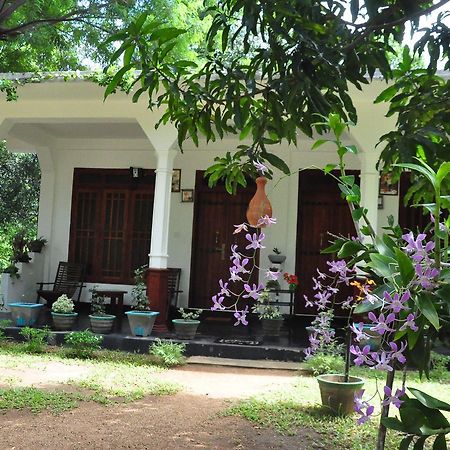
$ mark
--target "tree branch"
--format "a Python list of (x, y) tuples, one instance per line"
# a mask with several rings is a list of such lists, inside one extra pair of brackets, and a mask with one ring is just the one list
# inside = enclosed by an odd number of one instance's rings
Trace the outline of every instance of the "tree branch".
[(0, 22), (4, 21), (10, 17), (18, 8), (24, 4), (28, 0), (16, 0), (16, 2), (11, 4), (5, 9), (3, 9), (5, 5), (6, 1), (7, 0), (4, 0), (1, 7), (0, 18)]
[(368, 21), (366, 24), (367, 28), (354, 39), (351, 44), (343, 48), (343, 52), (352, 51), (357, 45), (374, 31), (381, 29), (391, 28), (397, 25), (403, 24), (408, 21), (421, 16), (426, 15), (448, 3), (450, 0), (441, 0), (441, 1), (429, 7), (398, 19), (390, 22), (384, 22), (379, 24), (373, 25), (368, 25)]

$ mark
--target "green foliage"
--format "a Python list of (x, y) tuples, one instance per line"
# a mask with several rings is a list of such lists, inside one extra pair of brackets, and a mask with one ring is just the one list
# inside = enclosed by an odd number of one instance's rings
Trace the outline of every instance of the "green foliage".
[(22, 388), (11, 388), (7, 389), (3, 388), (0, 389), (0, 411), (29, 409), (34, 413), (38, 413), (48, 409), (54, 414), (59, 414), (65, 411), (70, 410), (76, 407), (79, 396), (75, 394), (62, 392), (51, 392), (31, 387), (26, 387)]
[(150, 311), (150, 304), (149, 300), (147, 296), (147, 287), (145, 281), (145, 276), (147, 268), (146, 266), (142, 266), (134, 271), (135, 277), (135, 284), (132, 289), (131, 294), (133, 299), (133, 303), (132, 308), (139, 311)]
[(53, 303), (52, 308), (52, 312), (57, 313), (67, 314), (75, 312), (74, 311), (74, 303), (72, 299), (63, 294)]
[(422, 450), (427, 440), (434, 440), (433, 449), (438, 450), (446, 450), (447, 448), (445, 435), (450, 433), (450, 423), (442, 412), (450, 412), (450, 405), (417, 389), (409, 388), (409, 392), (416, 398), (412, 398), (407, 395), (401, 397), (403, 402), (399, 407), (400, 418), (383, 417), (382, 422), (386, 427), (403, 433), (404, 435), (400, 448), (406, 450), (410, 448), (414, 445), (414, 450)]
[(265, 288), (260, 294), (256, 303), (252, 308), (252, 312), (258, 314), (260, 319), (279, 319), (283, 317), (278, 307), (270, 303), (270, 295), (269, 291)]
[[(357, 114), (348, 92), (351, 84), (360, 90), (378, 70), (386, 80), (393, 77), (389, 56), (396, 53), (391, 43), (402, 43), (406, 23), (417, 29), (420, 17), (431, 11), (433, 6), (420, 0), (407, 2), (396, 0), (388, 3), (369, 1), (351, 2), (353, 17), (351, 21), (345, 19), (346, 9), (340, 0), (328, 1), (299, 2), (294, 0), (272, 2), (248, 0), (231, 0), (211, 3), (204, 14), (211, 18), (204, 59), (176, 59), (173, 52), (187, 28), (168, 27), (159, 20), (152, 22), (148, 16), (138, 16), (109, 39), (117, 41), (118, 49), (109, 62), (113, 66), (123, 59), (125, 63), (116, 73), (105, 92), (106, 96), (113, 92), (124, 76), (136, 69), (135, 81), (138, 88), (132, 97), (136, 102), (144, 92), (149, 97), (149, 108), (165, 105), (161, 123), (173, 122), (177, 128), (179, 146), (189, 137), (197, 146), (202, 135), (208, 142), (223, 138), (225, 133), (238, 135), (241, 140), (249, 139), (251, 143), (239, 145), (234, 155), (217, 159), (207, 173), (212, 185), (223, 179), (228, 192), (235, 192), (238, 185), (245, 185), (245, 176), (252, 173), (251, 163), (258, 160), (267, 162), (284, 173), (290, 173), (286, 163), (267, 149), (283, 141), (297, 145), (298, 131), (312, 137), (316, 114), (327, 115), (334, 113), (356, 122)], [(421, 41), (418, 51), (426, 46), (433, 46), (430, 65), (434, 68), (440, 55), (448, 56), (447, 28), (442, 25), (440, 17)]]
[(91, 294), (91, 314), (95, 316), (105, 316), (106, 312), (105, 297), (100, 295), (96, 290), (95, 286), (90, 290)]
[(450, 365), (450, 356), (440, 354), (435, 352), (431, 352), (430, 365), (430, 379), (441, 380), (448, 380), (450, 377), (449, 367)]
[(184, 343), (174, 343), (172, 340), (164, 341), (158, 338), (157, 338), (154, 343), (149, 347), (149, 351), (151, 355), (155, 356), (160, 362), (163, 366), (170, 367), (184, 363), (184, 354), (186, 347)]
[(4, 329), (12, 323), (8, 320), (0, 320), (0, 345), (8, 340), (8, 338), (5, 333)]
[(342, 357), (343, 356), (327, 354), (319, 352), (315, 354), (309, 358), (305, 361), (305, 365), (315, 376), (323, 374), (339, 374), (343, 373), (345, 361)]
[(69, 357), (73, 357), (83, 359), (92, 358), (95, 351), (99, 349), (103, 339), (103, 336), (99, 336), (93, 333), (89, 329), (84, 331), (78, 331), (69, 333), (64, 337), (64, 341), (68, 348), (66, 350), (65, 354)]
[(199, 309), (186, 310), (183, 308), (179, 308), (178, 311), (180, 314), (183, 320), (190, 321), (198, 320), (203, 310)]
[(51, 331), (47, 328), (41, 329), (37, 328), (25, 327), (21, 329), (20, 334), (22, 336), (26, 339), (24, 346), (24, 350), (29, 353), (37, 354), (44, 353), (47, 347), (47, 338), (51, 335)]

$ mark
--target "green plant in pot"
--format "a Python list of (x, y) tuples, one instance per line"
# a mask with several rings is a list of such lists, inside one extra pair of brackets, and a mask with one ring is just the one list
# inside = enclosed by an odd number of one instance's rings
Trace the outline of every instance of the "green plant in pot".
[[(269, 290), (280, 290), (281, 288), (281, 286), (278, 280), (276, 279), (271, 279), (266, 282), (265, 288)], [(270, 267), (269, 270), (274, 273), (281, 273), (277, 267)]]
[(275, 306), (270, 303), (270, 294), (268, 290), (264, 289), (259, 295), (255, 305), (252, 308), (252, 312), (257, 314), (261, 322), (263, 333), (266, 336), (279, 336), (281, 327), (283, 323), (284, 319), (279, 309), (279, 307)]
[(134, 273), (135, 275), (135, 285), (132, 289), (131, 294), (133, 299), (132, 310), (125, 313), (127, 315), (131, 333), (135, 336), (145, 337), (150, 335), (152, 331), (156, 318), (159, 312), (151, 311), (150, 308), (150, 303), (146, 292), (147, 288), (145, 282), (146, 266), (141, 267), (136, 269)]
[(17, 233), (13, 238), (12, 243), (13, 258), (13, 262), (17, 262), (28, 263), (31, 259), (28, 254), (28, 240), (26, 236), (26, 231), (22, 230)]
[(273, 253), (268, 255), (268, 257), (271, 263), (276, 264), (281, 264), (286, 260), (286, 256), (280, 253), (282, 252), (276, 247), (274, 247), (272, 251), (273, 251)]
[(67, 296), (68, 295), (63, 294), (53, 303), (51, 311), (54, 329), (63, 331), (71, 330), (76, 320), (78, 313), (74, 312), (74, 303), (72, 299)]
[(91, 328), (94, 333), (103, 334), (107, 334), (111, 332), (116, 316), (106, 313), (105, 301), (105, 297), (98, 294), (95, 287), (91, 291), (91, 313), (89, 316), (90, 324)]
[(181, 314), (181, 319), (173, 319), (172, 322), (174, 325), (175, 331), (177, 338), (182, 339), (194, 339), (195, 335), (200, 324), (200, 320), (198, 320), (202, 311), (201, 309), (193, 310), (186, 310), (183, 308), (181, 308), (177, 311)]
[(47, 243), (47, 239), (46, 239), (41, 236), (41, 237), (35, 239), (28, 242), (27, 246), (30, 252), (38, 253), (42, 253), (41, 252), (43, 248), (46, 244)]

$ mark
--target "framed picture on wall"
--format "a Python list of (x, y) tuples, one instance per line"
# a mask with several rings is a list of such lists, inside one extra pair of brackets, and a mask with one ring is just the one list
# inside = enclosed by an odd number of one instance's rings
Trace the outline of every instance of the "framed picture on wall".
[(171, 192), (180, 192), (181, 182), (181, 169), (175, 169), (173, 170), (172, 181), (172, 185)]
[(383, 209), (384, 207), (384, 197), (381, 195), (379, 195), (378, 198), (378, 209)]
[(398, 195), (398, 181), (394, 182), (392, 180), (392, 175), (388, 173), (384, 174), (381, 174), (380, 179), (379, 194), (382, 195)]
[(194, 190), (192, 189), (183, 189), (182, 192), (182, 202), (193, 202), (194, 192)]

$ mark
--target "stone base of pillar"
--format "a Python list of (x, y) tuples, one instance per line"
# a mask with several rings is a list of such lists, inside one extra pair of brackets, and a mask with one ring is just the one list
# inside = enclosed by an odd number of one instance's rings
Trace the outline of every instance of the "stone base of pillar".
[(161, 269), (149, 268), (147, 271), (146, 281), (147, 287), (147, 295), (150, 300), (151, 309), (160, 313), (157, 317), (153, 330), (160, 332), (164, 332), (168, 331), (167, 325), (169, 301), (168, 290), (168, 277), (169, 271), (166, 269)]

